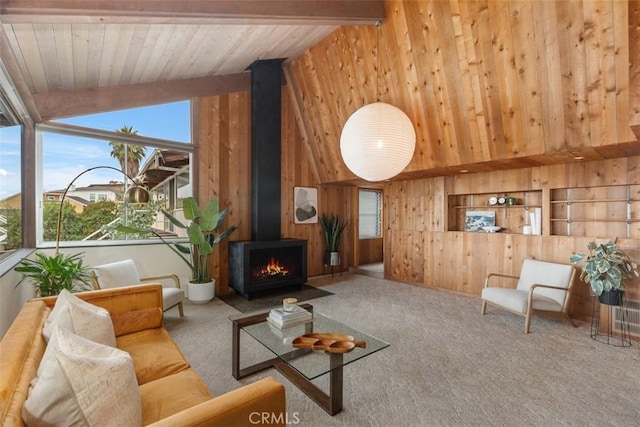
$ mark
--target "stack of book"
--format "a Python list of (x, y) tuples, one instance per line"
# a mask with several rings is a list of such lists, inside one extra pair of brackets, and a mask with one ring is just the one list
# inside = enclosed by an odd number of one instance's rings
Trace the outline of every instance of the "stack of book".
[(281, 329), (305, 323), (311, 321), (313, 317), (312, 313), (300, 307), (296, 306), (293, 311), (285, 311), (281, 308), (272, 309), (269, 314), (267, 321), (276, 327)]

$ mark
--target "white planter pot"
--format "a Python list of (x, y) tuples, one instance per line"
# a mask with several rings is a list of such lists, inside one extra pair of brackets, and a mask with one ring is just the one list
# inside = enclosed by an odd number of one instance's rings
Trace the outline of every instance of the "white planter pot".
[(206, 283), (188, 283), (188, 294), (187, 296), (190, 301), (197, 304), (203, 304), (208, 302), (212, 300), (215, 296), (215, 279), (210, 282)]

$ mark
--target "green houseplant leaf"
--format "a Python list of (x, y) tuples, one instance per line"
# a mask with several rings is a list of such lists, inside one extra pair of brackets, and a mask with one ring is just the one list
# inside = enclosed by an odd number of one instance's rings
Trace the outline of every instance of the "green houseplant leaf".
[(322, 214), (320, 217), (320, 223), (324, 232), (325, 240), (327, 247), (327, 251), (332, 252), (338, 252), (342, 234), (348, 224), (348, 220), (342, 222), (337, 215), (330, 215)]
[[(162, 240), (166, 244), (191, 268), (191, 283), (206, 283), (212, 280), (210, 269), (211, 261), (215, 246), (234, 232), (237, 228), (233, 226), (219, 232), (227, 215), (227, 210), (219, 211), (219, 201), (214, 199), (208, 202), (203, 210), (199, 207), (194, 197), (188, 197), (183, 200), (183, 212), (185, 219), (189, 221), (187, 225), (166, 211), (162, 211), (168, 220), (178, 228), (186, 230), (189, 244), (170, 242), (150, 228), (141, 229), (133, 227), (119, 226), (115, 229), (121, 232), (143, 234), (151, 233)], [(181, 254), (188, 255), (187, 259)]]
[(82, 256), (80, 253), (72, 255), (62, 253), (58, 253), (51, 256), (40, 253), (35, 253), (35, 259), (23, 259), (20, 263), (14, 270), (21, 273), (22, 277), (16, 286), (18, 286), (25, 280), (30, 279), (40, 296), (48, 296), (57, 295), (64, 289), (71, 292), (77, 290), (77, 285), (81, 284), (90, 290), (90, 277), (89, 268), (83, 265)]
[(637, 270), (637, 264), (631, 260), (629, 256), (622, 250), (617, 247), (617, 238), (608, 242), (599, 244), (593, 241), (588, 244), (588, 253), (583, 253), (573, 254), (570, 258), (571, 264), (583, 264), (580, 277), (585, 283), (589, 284), (594, 295), (599, 296), (604, 292), (624, 288), (625, 280), (640, 276)]

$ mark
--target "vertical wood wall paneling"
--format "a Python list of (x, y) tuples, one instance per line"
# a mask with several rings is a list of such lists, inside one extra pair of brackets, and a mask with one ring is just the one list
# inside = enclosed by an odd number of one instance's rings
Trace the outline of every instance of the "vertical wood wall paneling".
[[(640, 180), (640, 156), (628, 158), (521, 169), (407, 181), (392, 182), (385, 186), (385, 274), (388, 278), (427, 287), (437, 287), (473, 295), (480, 295), (484, 279), (489, 272), (501, 272), (518, 275), (523, 259), (529, 257), (567, 264), (572, 253), (585, 251), (589, 241), (618, 236), (620, 245), (635, 254), (640, 246), (640, 240), (636, 235), (625, 239), (620, 227), (603, 221), (586, 224), (571, 224), (579, 232), (586, 232), (586, 237), (550, 235), (550, 225), (544, 225), (542, 236), (523, 235), (518, 232), (493, 234), (452, 231), (447, 232), (437, 219), (421, 220), (417, 210), (429, 211), (429, 218), (443, 218), (447, 213), (448, 195), (492, 191), (498, 194), (529, 190), (542, 190), (541, 202), (546, 223), (549, 217), (551, 190), (574, 186), (571, 190), (579, 193), (575, 198), (596, 200), (621, 196), (626, 184), (637, 185)], [(591, 314), (591, 299), (589, 289), (584, 283), (579, 283), (570, 306), (570, 314), (587, 320)], [(618, 218), (621, 210), (602, 204), (573, 204), (577, 216), (584, 218)], [(606, 186), (601, 189), (584, 189), (591, 186)], [(416, 273), (417, 266), (423, 269), (422, 275)], [(563, 196), (556, 191), (555, 200)], [(632, 187), (635, 194), (640, 191), (637, 187)]]
[(584, 19), (583, 2), (555, 2), (558, 13), (559, 28), (561, 32), (559, 36), (560, 46), (560, 61), (563, 80), (563, 99), (565, 110), (565, 123), (567, 130), (567, 148), (580, 148), (591, 145), (589, 135), (590, 126), (589, 119), (589, 94), (585, 46), (584, 36), (585, 24)]
[[(640, 119), (640, 110), (628, 98), (638, 99), (628, 80), (638, 88), (637, 53), (628, 47), (634, 40), (637, 2), (612, 1), (536, 2), (513, 0), (499, 2), (482, 0), (416, 1), (406, 2), (391, 0), (384, 3), (387, 17), (378, 31), (370, 26), (340, 28), (290, 63), (290, 77), (300, 91), (306, 128), (312, 129), (309, 143), (322, 183), (345, 181), (353, 178), (339, 157), (339, 136), (346, 119), (361, 106), (376, 100), (376, 71), (379, 76), (379, 99), (401, 108), (412, 119), (417, 135), (416, 152), (406, 171), (411, 172), (493, 161), (496, 166), (509, 167), (509, 162), (495, 162), (530, 156), (543, 164), (557, 161), (561, 151), (609, 146), (634, 141), (628, 117)], [(632, 61), (631, 77), (629, 69), (630, 56)], [(380, 63), (376, 70), (376, 57)]]
[[(632, 0), (628, 1), (628, 10), (624, 7), (627, 1), (623, 0), (617, 0), (616, 2), (619, 6), (616, 10), (616, 22), (620, 24), (616, 28), (616, 43), (621, 43), (621, 50), (617, 53), (624, 58), (627, 53), (630, 59), (630, 67), (626, 67), (624, 63), (616, 68), (618, 76), (624, 76), (627, 72), (629, 84), (628, 88), (629, 100), (629, 121), (634, 130), (636, 139), (640, 139), (640, 0)], [(619, 126), (619, 129), (626, 129), (626, 124), (622, 116), (617, 119), (622, 122)], [(624, 29), (624, 24), (627, 20), (621, 21), (617, 19), (624, 19), (627, 12), (628, 20), (628, 27)], [(624, 37), (628, 37), (628, 46), (623, 45)], [(622, 115), (624, 108), (618, 108)], [(624, 50), (627, 46), (628, 50)]]
[(495, 70), (499, 84), (499, 91), (502, 119), (505, 135), (505, 145), (504, 150), (507, 157), (518, 157), (524, 155), (524, 136), (522, 128), (522, 114), (519, 99), (522, 95), (518, 83), (514, 50), (514, 44), (522, 41), (514, 39), (508, 2), (494, 2), (488, 1), (488, 8), (491, 19), (491, 37), (496, 66)]
[(554, 2), (532, 2), (533, 25), (535, 29), (533, 50), (537, 58), (538, 76), (538, 92), (540, 96), (542, 121), (544, 137), (544, 151), (549, 152), (554, 152), (565, 148), (565, 120), (563, 107), (562, 74), (560, 67), (559, 26)]

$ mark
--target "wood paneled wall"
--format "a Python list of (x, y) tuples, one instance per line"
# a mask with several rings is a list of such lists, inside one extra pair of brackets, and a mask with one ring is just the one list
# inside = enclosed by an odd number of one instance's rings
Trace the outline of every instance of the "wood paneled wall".
[(377, 263), (383, 262), (384, 259), (383, 252), (384, 247), (383, 242), (384, 238), (372, 238), (368, 239), (358, 239), (358, 265)]
[[(341, 130), (348, 117), (361, 106), (378, 100), (396, 105), (409, 115), (417, 132), (417, 149), (404, 177), (460, 165), (486, 164), (495, 169), (552, 164), (569, 160), (577, 152), (596, 158), (628, 156), (628, 145), (620, 145), (637, 139), (630, 128), (630, 117), (638, 117), (637, 106), (630, 107), (629, 60), (640, 61), (637, 52), (629, 53), (630, 39), (637, 38), (637, 28), (629, 26), (638, 20), (638, 2), (612, 1), (470, 1), (456, 0), (416, 1), (385, 1), (386, 19), (379, 29), (369, 26), (341, 28), (286, 66), (306, 145), (321, 182), (339, 182), (355, 178), (341, 160), (339, 146)], [(637, 63), (633, 81), (637, 90)], [(638, 145), (632, 147), (638, 155)]]
[[(238, 229), (231, 235), (230, 240), (251, 240), (251, 151), (250, 94), (245, 92), (213, 97), (204, 97), (197, 100), (197, 110), (196, 143), (198, 147), (198, 199), (204, 202), (214, 197), (219, 199), (221, 206), (230, 209), (226, 225), (235, 225)], [(308, 158), (296, 121), (293, 105), (283, 87), (282, 106), (282, 200), (273, 203), (281, 203), (282, 214), (281, 237), (308, 239), (308, 276), (323, 275), (324, 240), (319, 224), (294, 224), (294, 211), (293, 190), (295, 186), (318, 187), (318, 212), (334, 213), (348, 219), (352, 209), (351, 188), (333, 185), (320, 185), (314, 175), (314, 169)], [(217, 279), (217, 293), (232, 292), (228, 285), (228, 245), (226, 241), (217, 247), (214, 259), (214, 275)], [(350, 227), (343, 238), (342, 249), (345, 270), (352, 262), (346, 262), (353, 258), (353, 232)]]
[[(640, 157), (597, 161), (484, 173), (396, 182), (388, 184), (385, 188), (385, 255), (385, 274), (388, 278), (424, 286), (439, 288), (479, 296), (487, 272), (518, 273), (523, 259), (529, 257), (544, 260), (567, 263), (572, 252), (585, 252), (588, 243), (594, 237), (570, 237), (549, 235), (549, 226), (543, 227), (543, 236), (499, 233), (494, 234), (482, 233), (447, 232), (443, 220), (446, 216), (447, 195), (489, 191), (504, 192), (523, 190), (542, 190), (545, 195), (553, 188), (630, 184), (638, 184), (640, 180)], [(586, 318), (591, 315), (591, 303), (588, 287), (581, 282), (569, 310), (575, 316)], [(640, 259), (640, 239), (619, 239), (619, 243), (636, 259)], [(548, 222), (548, 204), (543, 203), (543, 214)]]

